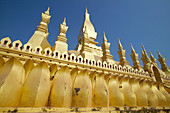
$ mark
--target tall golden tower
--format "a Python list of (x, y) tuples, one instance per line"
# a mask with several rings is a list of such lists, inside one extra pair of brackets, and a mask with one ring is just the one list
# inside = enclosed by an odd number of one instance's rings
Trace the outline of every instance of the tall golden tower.
[(59, 34), (56, 41), (55, 42), (54, 47), (53, 45), (52, 51), (55, 51), (56, 50), (60, 52), (61, 53), (67, 52), (66, 53), (68, 52), (68, 46), (67, 41), (66, 34), (68, 27), (67, 25), (66, 27), (66, 18), (64, 18), (64, 20), (62, 24), (60, 24), (59, 33)]
[[(82, 50), (81, 51), (81, 55), (82, 53), (83, 58), (87, 58), (92, 60), (94, 59), (94, 55), (100, 57), (102, 57), (102, 51), (101, 47), (99, 47), (97, 46), (98, 42), (95, 42), (96, 36), (97, 38), (97, 33), (95, 31), (94, 27), (91, 22), (90, 20), (90, 16), (87, 10), (87, 6), (86, 9), (84, 17), (84, 20), (82, 26), (81, 26), (79, 34), (77, 38), (78, 40), (78, 44), (75, 49), (78, 51)], [(83, 45), (83, 44), (89, 47), (90, 48), (88, 52), (83, 52), (84, 49), (82, 49)], [(86, 29), (86, 35), (88, 36), (84, 36), (85, 31)], [(88, 43), (84, 43), (85, 40), (89, 42)], [(84, 39), (85, 38), (87, 39)]]
[(50, 8), (48, 7), (47, 11), (44, 12), (46, 13), (42, 13), (41, 21), (39, 25), (33, 35), (27, 43), (27, 44), (31, 44), (32, 48), (34, 49), (38, 46), (42, 47), (44, 49), (48, 47), (52, 48), (51, 47), (51, 46), (47, 40), (49, 34), (48, 31), (48, 24), (50, 20), (51, 16), (50, 17), (49, 12)]

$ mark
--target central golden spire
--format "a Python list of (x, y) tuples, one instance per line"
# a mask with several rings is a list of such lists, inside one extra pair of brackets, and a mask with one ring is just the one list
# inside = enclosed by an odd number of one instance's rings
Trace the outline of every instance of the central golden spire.
[(82, 43), (80, 42), (82, 42), (83, 34), (85, 30), (85, 25), (87, 30), (87, 31), (90, 39), (91, 37), (93, 40), (93, 42), (96, 38), (97, 37), (97, 33), (96, 33), (93, 25), (90, 20), (90, 15), (87, 10), (87, 6), (86, 8), (84, 17), (84, 21), (81, 27), (78, 37), (77, 36), (78, 42)]
[[(91, 59), (94, 59), (94, 55), (97, 56), (102, 57), (102, 51), (101, 47), (99, 47), (97, 46), (98, 42), (95, 42), (96, 36), (97, 38), (97, 33), (96, 33), (93, 25), (90, 20), (90, 16), (88, 12), (87, 7), (86, 8), (84, 16), (84, 20), (80, 30), (79, 34), (77, 38), (78, 40), (78, 44), (75, 49), (75, 50), (80, 51), (82, 52), (80, 53), (84, 53), (83, 56), (84, 58), (85, 56)], [(88, 52), (87, 54), (89, 55), (84, 55), (87, 53), (82, 51), (86, 50), (82, 48), (85, 46), (83, 45), (86, 45), (85, 49), (88, 45), (89, 50), (88, 48)], [(87, 35), (88, 33), (88, 35), (85, 39), (84, 35), (85, 31)], [(85, 41), (86, 43), (83, 42)], [(89, 57), (90, 56), (92, 57)]]

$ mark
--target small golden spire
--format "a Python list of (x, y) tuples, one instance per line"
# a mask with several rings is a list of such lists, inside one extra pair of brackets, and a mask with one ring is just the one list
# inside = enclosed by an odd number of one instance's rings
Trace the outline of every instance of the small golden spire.
[(122, 49), (123, 48), (119, 38), (118, 39), (118, 44), (120, 49)]
[(143, 53), (142, 53), (144, 56), (146, 61), (149, 62), (151, 60), (149, 58), (143, 45), (142, 44)]
[(133, 47), (132, 44), (130, 44), (131, 46), (131, 51), (134, 55), (135, 51)]
[(106, 41), (107, 41), (107, 39), (105, 35), (105, 32), (103, 32), (103, 42)]
[(135, 51), (132, 45), (133, 44), (129, 44), (131, 45), (131, 53), (133, 54), (130, 55), (132, 59), (133, 63), (133, 68), (135, 69), (142, 70), (142, 67), (139, 62), (138, 55)]
[(158, 52), (158, 56), (159, 58), (163, 58), (159, 51), (156, 52)]
[(66, 26), (66, 18), (64, 18), (64, 20), (62, 24)]
[(170, 72), (169, 68), (166, 63), (165, 61), (165, 57), (164, 59), (163, 57), (158, 50), (158, 58), (159, 56), (158, 61), (160, 62), (162, 71), (165, 71), (163, 72), (168, 71)]
[(105, 32), (103, 32), (103, 43), (101, 45), (103, 53), (102, 59), (103, 63), (105, 61), (108, 63), (114, 64), (116, 62), (113, 61), (113, 57), (110, 53), (110, 44), (111, 43), (107, 42), (107, 38), (106, 37)]
[(151, 59), (154, 58), (154, 57), (150, 51), (150, 57)]
[(119, 64), (122, 66), (128, 66), (129, 64), (126, 59), (125, 52), (125, 50), (123, 50), (123, 47), (118, 37), (118, 44), (119, 42), (118, 47), (119, 45), (118, 49), (120, 49), (116, 52), (119, 54), (119, 58), (120, 62)]
[(50, 8), (49, 6), (46, 12), (45, 10), (45, 14), (49, 15), (49, 12)]
[(150, 58), (152, 62), (156, 63), (156, 60), (150, 51)]

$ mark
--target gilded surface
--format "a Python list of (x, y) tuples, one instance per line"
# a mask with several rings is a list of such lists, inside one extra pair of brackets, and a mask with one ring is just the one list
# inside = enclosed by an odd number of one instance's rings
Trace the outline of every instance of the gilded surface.
[(103, 44), (103, 48), (96, 46), (97, 42), (93, 41), (96, 39), (96, 33), (93, 26), (90, 21), (89, 15), (86, 8), (85, 19), (82, 26), (78, 40), (80, 46), (76, 50), (68, 51), (66, 32), (68, 28), (66, 25), (66, 19), (60, 26), (60, 32), (53, 49), (47, 40), (48, 34), (48, 24), (51, 16), (49, 14), (49, 7), (48, 10), (42, 13), (42, 18), (39, 26), (27, 44), (23, 45), (19, 40), (12, 42), (9, 37), (1, 39), (0, 44), (0, 112), (45, 112), (49, 111), (54, 112), (110, 112), (136, 112), (140, 111), (153, 112), (169, 112), (170, 106), (170, 80), (169, 75), (170, 71), (165, 62), (165, 57), (164, 59), (158, 51), (159, 60), (158, 60), (161, 64), (161, 68), (158, 67), (156, 60), (151, 53), (151, 59), (149, 59), (146, 51), (142, 45), (142, 53), (143, 69), (139, 62), (138, 56), (131, 44), (131, 57), (133, 61), (133, 67), (130, 66), (126, 59), (125, 52), (119, 39), (119, 51), (118, 51), (120, 62), (113, 60), (110, 54), (110, 43), (108, 43), (104, 33)]

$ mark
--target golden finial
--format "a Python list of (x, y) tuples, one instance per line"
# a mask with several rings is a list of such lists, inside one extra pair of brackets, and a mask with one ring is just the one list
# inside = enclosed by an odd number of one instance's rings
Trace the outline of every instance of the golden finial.
[(158, 57), (161, 58), (162, 58), (162, 56), (159, 51), (157, 51), (158, 53)]
[(169, 69), (167, 65), (166, 66), (165, 58), (163, 58), (163, 57), (158, 50), (158, 58), (159, 56), (158, 61), (159, 61), (161, 65), (161, 69), (164, 71), (169, 71)]
[(119, 48), (123, 48), (119, 38), (118, 37), (118, 42)]
[(154, 58), (154, 57), (150, 51), (150, 58)]
[(135, 53), (135, 51), (132, 45), (133, 44), (129, 44), (131, 45), (131, 52), (134, 53)]
[(87, 9), (87, 5), (86, 8), (86, 13), (88, 13)]
[(103, 32), (103, 41), (107, 41), (107, 39), (105, 35), (105, 32)]
[(66, 18), (64, 18), (64, 20), (62, 24), (66, 26)]
[(46, 12), (45, 10), (45, 14), (49, 15), (49, 12), (50, 8), (49, 6)]
[(150, 58), (152, 62), (156, 63), (156, 60), (150, 51)]
[(147, 61), (151, 61), (150, 60), (149, 58), (143, 45), (142, 46), (144, 56)]

